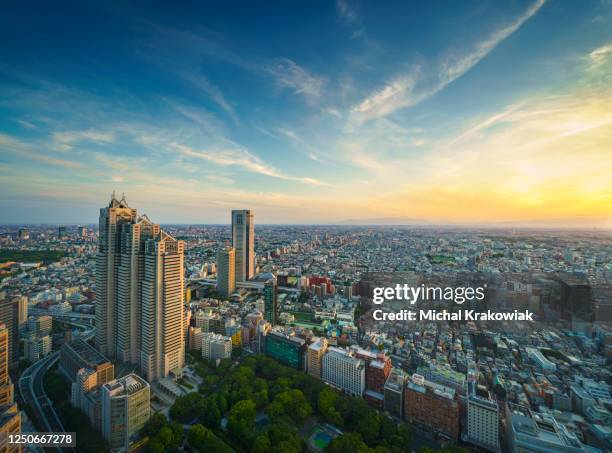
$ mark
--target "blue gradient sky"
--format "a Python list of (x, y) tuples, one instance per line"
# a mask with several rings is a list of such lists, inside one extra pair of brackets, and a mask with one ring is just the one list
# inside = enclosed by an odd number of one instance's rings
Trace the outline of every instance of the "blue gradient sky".
[(194, 3), (138, 6), (114, 2), (9, 2), (0, 17), (0, 199), (1, 223), (42, 222), (93, 222), (112, 191), (125, 192), (130, 203), (160, 222), (227, 223), (231, 208), (252, 208), (260, 223), (333, 223), (347, 219), (374, 219), (445, 223), (499, 223), (610, 226), (612, 157), (612, 3), (605, 1), (440, 2), (434, 7), (403, 2), (341, 2), (271, 2), (260, 5), (223, 2), (223, 6)]

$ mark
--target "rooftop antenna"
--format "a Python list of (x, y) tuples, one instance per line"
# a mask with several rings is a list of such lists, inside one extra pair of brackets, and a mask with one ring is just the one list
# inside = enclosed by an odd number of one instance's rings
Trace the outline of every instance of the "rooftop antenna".
[(127, 203), (125, 198), (125, 194), (126, 193), (122, 192), (122, 197), (121, 201), (125, 203)]
[(111, 195), (111, 199), (116, 199), (116, 197), (115, 190), (113, 190)]

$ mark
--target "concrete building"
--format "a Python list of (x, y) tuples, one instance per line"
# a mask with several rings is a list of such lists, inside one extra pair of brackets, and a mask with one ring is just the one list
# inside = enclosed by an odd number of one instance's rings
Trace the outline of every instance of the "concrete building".
[(18, 307), (18, 323), (19, 327), (24, 326), (28, 319), (28, 297), (26, 296), (21, 296), (20, 298), (19, 296)]
[(95, 340), (96, 346), (101, 353), (111, 358), (116, 358), (117, 311), (118, 287), (117, 276), (121, 253), (120, 229), (122, 224), (129, 224), (136, 221), (137, 213), (136, 209), (130, 208), (124, 198), (119, 202), (113, 193), (108, 206), (100, 209), (98, 252), (96, 258), (96, 333)]
[(128, 451), (130, 445), (137, 437), (140, 430), (150, 418), (150, 385), (136, 374), (130, 374), (124, 377), (106, 383), (101, 386), (101, 418), (102, 434), (109, 444), (110, 448), (117, 451)]
[(40, 337), (50, 335), (52, 331), (53, 322), (53, 318), (48, 315), (43, 315), (38, 317), (30, 316), (27, 320), (27, 325), (28, 331)]
[(8, 333), (8, 364), (11, 369), (18, 365), (19, 357), (19, 323), (19, 298), (5, 298), (3, 292), (0, 296), (0, 323), (3, 323)]
[(281, 331), (271, 330), (265, 337), (264, 344), (265, 354), (273, 358), (286, 365), (299, 370), (305, 370), (305, 358), (307, 347), (305, 340), (296, 336), (288, 335)]
[(72, 341), (64, 343), (60, 350), (59, 368), (72, 382), (76, 382), (78, 372), (82, 369), (90, 369), (95, 371), (97, 375), (95, 381), (101, 384), (108, 382), (114, 379), (114, 365), (102, 354), (82, 339), (73, 339)]
[(235, 276), (235, 249), (228, 247), (218, 251), (217, 256), (217, 292), (224, 297), (229, 297), (235, 290)]
[(273, 279), (271, 279), (266, 282), (263, 290), (264, 294), (264, 319), (268, 322), (273, 326), (277, 324), (278, 320), (278, 302), (276, 281)]
[(506, 429), (507, 451), (522, 453), (522, 452), (539, 453), (554, 453), (559, 452), (574, 453), (591, 451), (584, 446), (573, 433), (560, 424), (550, 415), (534, 413), (526, 407), (507, 403), (506, 408)]
[(103, 354), (121, 361), (138, 365), (141, 373), (150, 381), (169, 375), (171, 371), (180, 370), (184, 364), (184, 349), (185, 337), (183, 305), (184, 301), (184, 244), (170, 236), (157, 225), (151, 222), (146, 215), (138, 216), (136, 209), (130, 208), (125, 199), (117, 200), (114, 193), (108, 206), (100, 210), (99, 243), (96, 267), (96, 346)]
[(409, 380), (406, 387), (405, 392), (404, 418), (409, 422), (416, 423), (438, 432), (455, 442), (459, 438), (459, 406), (456, 397), (455, 389), (428, 381), (422, 375), (414, 374)]
[(14, 388), (9, 375), (9, 332), (5, 325), (0, 323), (0, 406), (5, 406), (13, 402)]
[(500, 452), (499, 435), (499, 426), (500, 422), (499, 415), (499, 408), (497, 402), (491, 398), (489, 392), (484, 388), (474, 387), (474, 390), (468, 395), (467, 402), (467, 430), (465, 440), (481, 448), (494, 452)]
[(26, 359), (31, 363), (33, 363), (50, 354), (52, 350), (52, 340), (50, 335), (38, 336), (31, 334), (24, 340), (24, 354)]
[(328, 342), (326, 338), (318, 338), (308, 346), (308, 351), (307, 372), (312, 376), (321, 379), (322, 375), (322, 361), (328, 347)]
[(249, 280), (254, 276), (255, 264), (254, 237), (254, 214), (249, 210), (232, 210), (232, 246), (235, 250), (235, 282), (243, 282)]
[(180, 374), (184, 364), (184, 354), (185, 346), (183, 322), (184, 312), (184, 244), (162, 231), (157, 239), (146, 241), (142, 287), (140, 354), (140, 371), (149, 382), (167, 376), (173, 371), (176, 375)]
[(227, 359), (231, 357), (232, 349), (232, 338), (213, 333), (203, 333), (201, 343), (202, 357), (208, 360)]
[(325, 355), (323, 359), (323, 366), (322, 377), (325, 382), (351, 395), (358, 396), (362, 396), (365, 389), (365, 364), (363, 360), (355, 357), (353, 352), (335, 347), (330, 347)]
[(21, 445), (9, 444), (8, 436), (12, 434), (13, 435), (21, 433), (21, 416), (17, 405), (11, 402), (11, 403), (0, 405), (0, 453), (17, 453), (24, 450)]
[(403, 418), (404, 406), (404, 392), (407, 376), (400, 368), (392, 368), (391, 372), (384, 386), (383, 393), (384, 391), (384, 410), (394, 417), (401, 419)]

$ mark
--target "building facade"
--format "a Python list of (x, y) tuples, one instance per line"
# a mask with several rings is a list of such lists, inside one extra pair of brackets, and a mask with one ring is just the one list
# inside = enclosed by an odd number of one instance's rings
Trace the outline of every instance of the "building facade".
[(136, 440), (141, 429), (150, 418), (150, 385), (136, 374), (130, 374), (124, 377), (109, 382), (101, 386), (101, 416), (102, 434), (112, 450), (128, 451), (131, 443)]
[(322, 376), (323, 380), (332, 386), (354, 396), (362, 396), (365, 390), (365, 364), (363, 360), (355, 357), (353, 352), (334, 347), (329, 347), (327, 352), (323, 358), (322, 365), (323, 365)]
[(265, 353), (271, 357), (286, 365), (299, 370), (304, 370), (304, 356), (306, 352), (306, 343), (304, 339), (298, 337), (290, 336), (278, 331), (270, 331), (265, 337)]
[(124, 197), (119, 201), (113, 196), (108, 206), (100, 210), (99, 248), (96, 263), (96, 346), (102, 354), (120, 361), (137, 365), (141, 374), (151, 381), (167, 376), (173, 371), (180, 370), (184, 364), (184, 349), (185, 337), (183, 304), (184, 300), (184, 242), (175, 239), (149, 220), (146, 215), (138, 216), (136, 209), (130, 208)]
[(455, 389), (431, 382), (424, 379), (421, 375), (415, 374), (409, 380), (405, 389), (404, 412), (404, 417), (408, 422), (416, 423), (438, 432), (446, 436), (451, 440), (456, 441), (459, 435), (459, 406), (456, 397), (456, 393)]
[(232, 339), (229, 337), (213, 333), (203, 333), (201, 336), (201, 343), (202, 357), (208, 360), (227, 359), (231, 357), (232, 349)]
[(249, 210), (232, 210), (232, 246), (235, 250), (235, 282), (243, 282), (249, 280), (254, 276), (255, 270), (254, 233), (254, 214)]
[(235, 284), (235, 249), (229, 247), (219, 250), (217, 257), (217, 292), (224, 297), (229, 297), (234, 292), (236, 287)]
[(317, 339), (309, 345), (308, 350), (308, 357), (307, 372), (312, 376), (321, 379), (322, 375), (322, 364), (323, 358), (326, 352), (328, 347), (328, 343), (327, 339), (322, 337)]

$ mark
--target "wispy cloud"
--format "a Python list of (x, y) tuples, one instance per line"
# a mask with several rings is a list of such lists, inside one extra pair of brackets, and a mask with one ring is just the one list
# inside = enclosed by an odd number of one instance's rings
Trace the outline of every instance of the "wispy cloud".
[(113, 143), (115, 139), (115, 134), (111, 131), (98, 131), (90, 129), (91, 130), (79, 131), (69, 131), (55, 132), (52, 137), (54, 144), (53, 149), (61, 151), (66, 151), (71, 149), (73, 144), (86, 141), (86, 142), (101, 143)]
[(591, 68), (597, 68), (602, 65), (610, 58), (612, 58), (612, 43), (608, 43), (596, 49), (589, 53), (589, 57), (591, 62)]
[(352, 112), (359, 121), (366, 121), (384, 116), (401, 109), (413, 106), (429, 98), (445, 88), (475, 66), (502, 42), (515, 32), (528, 20), (539, 11), (544, 4), (546, 0), (536, 0), (527, 10), (512, 22), (495, 30), (489, 37), (476, 43), (471, 51), (460, 55), (446, 57), (440, 66), (435, 77), (435, 83), (427, 85), (424, 80), (421, 85), (422, 68), (418, 66), (414, 67), (409, 74), (396, 77), (382, 87), (376, 90), (352, 108)]
[(209, 80), (209, 79), (202, 75), (193, 75), (189, 74), (184, 76), (190, 83), (207, 94), (210, 98), (227, 113), (235, 124), (239, 124), (239, 119), (232, 105), (228, 102), (220, 89)]
[(8, 135), (0, 133), (0, 153), (5, 153), (14, 157), (19, 158), (31, 159), (51, 165), (72, 169), (79, 169), (83, 167), (79, 162), (49, 156), (41, 152), (37, 151), (30, 145)]
[(289, 89), (295, 94), (299, 94), (310, 100), (318, 99), (321, 95), (324, 82), (323, 78), (312, 74), (289, 58), (279, 57), (263, 67), (266, 72), (273, 76), (279, 87)]
[(336, 0), (336, 9), (340, 18), (347, 22), (348, 24), (355, 25), (360, 23), (361, 21), (360, 17), (356, 10), (354, 5), (348, 0)]
[(184, 144), (174, 143), (172, 147), (184, 155), (208, 161), (220, 166), (239, 167), (244, 169), (250, 172), (281, 179), (294, 181), (316, 186), (327, 185), (317, 179), (308, 177), (299, 177), (288, 175), (269, 165), (264, 163), (261, 159), (245, 149), (216, 149), (211, 151), (199, 150), (194, 149)]

